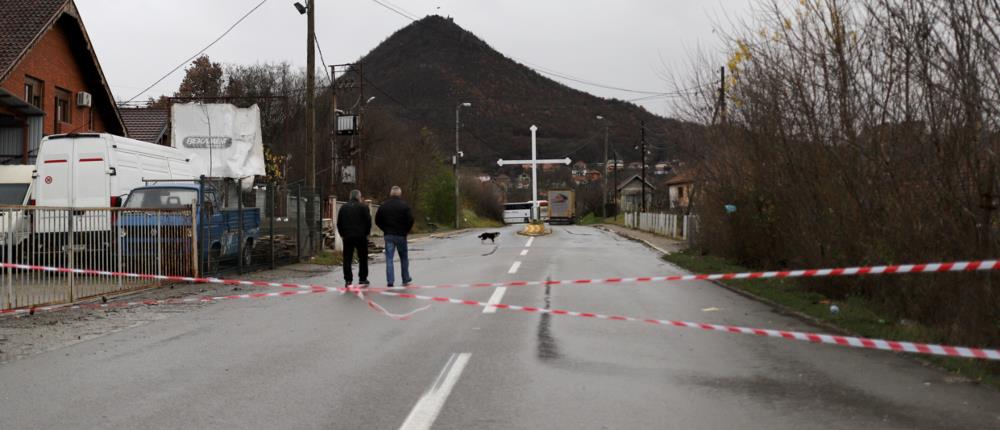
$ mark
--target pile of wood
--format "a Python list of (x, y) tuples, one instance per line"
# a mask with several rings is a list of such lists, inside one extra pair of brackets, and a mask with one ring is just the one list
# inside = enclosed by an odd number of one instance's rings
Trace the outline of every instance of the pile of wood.
[(264, 250), (265, 253), (270, 253), (271, 242), (273, 237), (275, 258), (278, 259), (288, 259), (296, 256), (298, 247), (297, 241), (288, 235), (279, 234), (271, 236), (261, 236), (256, 249)]

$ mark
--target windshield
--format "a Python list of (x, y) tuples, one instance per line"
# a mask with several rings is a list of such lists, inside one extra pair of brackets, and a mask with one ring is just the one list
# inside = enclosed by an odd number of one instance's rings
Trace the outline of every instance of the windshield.
[(505, 210), (527, 210), (531, 209), (532, 205), (529, 201), (526, 203), (509, 203), (504, 206)]
[(24, 199), (30, 184), (24, 184), (0, 184), (0, 204), (7, 205), (20, 205), (24, 203)]
[(132, 191), (126, 203), (125, 207), (130, 208), (172, 208), (187, 207), (196, 202), (197, 194), (196, 190), (177, 188), (147, 188), (143, 189), (137, 189)]

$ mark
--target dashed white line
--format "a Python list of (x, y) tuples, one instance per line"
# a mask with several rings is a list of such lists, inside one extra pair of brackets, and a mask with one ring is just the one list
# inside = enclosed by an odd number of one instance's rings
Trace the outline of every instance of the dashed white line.
[(485, 314), (490, 314), (494, 313), (498, 310), (494, 305), (498, 304), (500, 303), (507, 288), (505, 287), (496, 287), (493, 293), (487, 302), (488, 306), (484, 307), (483, 312)]
[(410, 412), (400, 429), (407, 430), (430, 429), (440, 412), (446, 400), (460, 376), (469, 360), (471, 353), (451, 354), (445, 366), (432, 385), (421, 397)]
[(515, 274), (518, 270), (521, 264), (521, 262), (519, 261), (515, 261), (512, 265), (508, 271), (509, 274)]
[(525, 245), (526, 249), (527, 247), (531, 247), (532, 243), (533, 243), (534, 237), (530, 237), (526, 243)]
[(529, 251), (528, 249), (525, 249), (520, 252), (520, 256), (525, 256), (527, 255)]

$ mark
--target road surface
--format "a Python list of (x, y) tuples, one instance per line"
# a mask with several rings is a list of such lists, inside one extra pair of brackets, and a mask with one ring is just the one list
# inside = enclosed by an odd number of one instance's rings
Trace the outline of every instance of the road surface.
[[(356, 297), (323, 294), (272, 299), (242, 300), (188, 307), (138, 324), (0, 365), (0, 429), (66, 428), (149, 429), (229, 428), (364, 429), (428, 428), (747, 429), (859, 429), (1000, 428), (1000, 393), (962, 381), (899, 354), (642, 324), (522, 313), (437, 303), (408, 321), (394, 321), (371, 311)], [(496, 245), (480, 243), (473, 231), (445, 239), (425, 239), (410, 245), (415, 282), (428, 284), (504, 280), (531, 280), (681, 274), (643, 245), (591, 227), (552, 227), (555, 234), (530, 240), (505, 227)], [(796, 319), (780, 315), (767, 306), (706, 283), (641, 284), (431, 290), (433, 294), (473, 300), (615, 314), (810, 331), (818, 330)], [(428, 303), (380, 295), (376, 300), (391, 311), (404, 312)], [(340, 285), (340, 271), (286, 281)], [(384, 264), (372, 265), (372, 282), (384, 281)]]

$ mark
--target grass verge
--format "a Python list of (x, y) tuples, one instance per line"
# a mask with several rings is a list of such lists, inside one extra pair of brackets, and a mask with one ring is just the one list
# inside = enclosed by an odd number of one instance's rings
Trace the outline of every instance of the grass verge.
[[(942, 332), (922, 324), (910, 321), (897, 321), (883, 313), (872, 303), (861, 297), (849, 297), (835, 302), (841, 311), (835, 315), (830, 312), (831, 300), (816, 292), (808, 290), (800, 279), (784, 279), (769, 278), (753, 280), (727, 280), (723, 284), (749, 294), (840, 328), (849, 333), (864, 337), (930, 343), (946, 343)], [(980, 382), (1000, 389), (1000, 367), (982, 360), (924, 356), (919, 358), (976, 382)], [(702, 255), (694, 249), (662, 256), (665, 260), (694, 273), (721, 273), (744, 272), (749, 269), (716, 256)]]
[(608, 218), (600, 217), (592, 212), (587, 214), (583, 217), (578, 220), (576, 224), (583, 225), (610, 224), (624, 226), (624, 215), (620, 214), (614, 217), (606, 217)]
[(470, 209), (463, 209), (463, 226), (470, 228), (498, 228), (504, 226), (499, 221), (487, 218), (481, 217), (472, 210)]
[(325, 265), (342, 266), (343, 262), (342, 253), (334, 251), (327, 249), (325, 249), (311, 261), (312, 264)]

